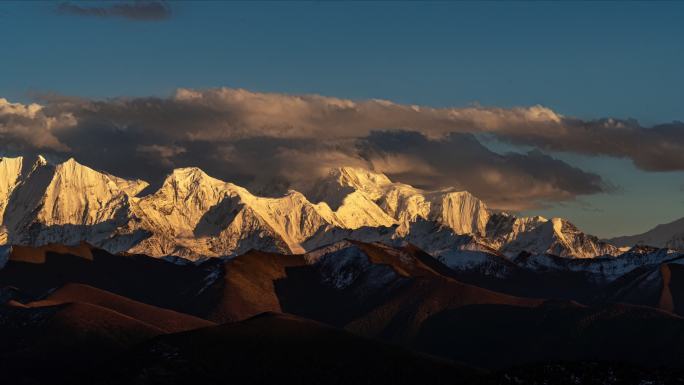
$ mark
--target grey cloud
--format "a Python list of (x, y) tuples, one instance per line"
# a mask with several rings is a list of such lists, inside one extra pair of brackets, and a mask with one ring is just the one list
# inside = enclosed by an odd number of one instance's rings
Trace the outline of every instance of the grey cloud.
[[(495, 207), (522, 210), (552, 202), (571, 200), (577, 196), (612, 191), (611, 185), (598, 175), (584, 171), (535, 150), (522, 154), (518, 153), (498, 154), (483, 146), (472, 134), (452, 133), (441, 139), (431, 139), (418, 132), (373, 132), (360, 144), (361, 152), (377, 169), (396, 179), (428, 189), (438, 189), (452, 186), (470, 191)], [(404, 157), (406, 167), (397, 170), (393, 161), (383, 162), (384, 157)], [(382, 164), (388, 164), (390, 168), (384, 168)]]
[(338, 139), (363, 137), (374, 131), (400, 129), (420, 132), (431, 138), (439, 138), (454, 132), (478, 133), (492, 136), (514, 144), (531, 145), (543, 150), (609, 156), (631, 159), (637, 167), (650, 171), (684, 170), (684, 124), (679, 122), (647, 128), (631, 120), (605, 119), (587, 121), (563, 116), (541, 106), (508, 109), (479, 107), (457, 108), (435, 108), (398, 104), (381, 100), (356, 101), (316, 95), (297, 96), (271, 93), (257, 93), (239, 89), (220, 88), (199, 91), (180, 88), (172, 98), (119, 99), (100, 102), (71, 103), (76, 109), (73, 113), (84, 119), (101, 120), (105, 118), (120, 125), (121, 129), (137, 124), (160, 134), (171, 135), (178, 139), (197, 141), (230, 140), (253, 137)]
[[(580, 195), (611, 191), (611, 186), (598, 175), (586, 172), (537, 151), (524, 154), (497, 154), (485, 147), (471, 134), (488, 135), (513, 143), (531, 145), (542, 151), (563, 151), (632, 158), (637, 166), (647, 169), (684, 168), (680, 147), (684, 141), (678, 124), (648, 128), (640, 127), (636, 122), (615, 120), (583, 121), (563, 116), (541, 106), (508, 109), (477, 107), (441, 109), (398, 104), (381, 100), (355, 101), (317, 95), (292, 95), (252, 92), (240, 89), (220, 88), (204, 90), (180, 89), (169, 98), (122, 98), (106, 100), (92, 100), (46, 95), (37, 114), (25, 114), (23, 123), (0, 126), (4, 133), (28, 149), (49, 149), (57, 154), (72, 155), (83, 162), (121, 176), (142, 178), (156, 184), (172, 167), (199, 166), (211, 175), (265, 191), (294, 187), (305, 189), (312, 176), (324, 174), (329, 167), (347, 165), (369, 167), (386, 173), (397, 180), (429, 188), (451, 185), (469, 190), (501, 208), (527, 208), (553, 202), (573, 200)], [(53, 137), (41, 146), (42, 134), (47, 133)], [(13, 108), (30, 108), (16, 103)], [(46, 126), (46, 119), (54, 122)]]
[(560, 126), (551, 125), (537, 131), (529, 130), (505, 130), (493, 133), (498, 138), (516, 144), (532, 145), (545, 150), (577, 153), (591, 155), (602, 155), (614, 157), (631, 159), (636, 167), (648, 171), (671, 171), (684, 170), (684, 123), (676, 122), (649, 127), (643, 127), (633, 120), (603, 119), (588, 121), (583, 121), (578, 119), (564, 118)]
[(84, 3), (63, 2), (58, 5), (57, 10), (61, 13), (85, 16), (105, 18), (110, 17), (119, 17), (133, 20), (144, 21), (154, 21), (168, 19), (171, 15), (171, 9), (167, 4), (161, 1), (141, 1), (123, 2), (99, 2), (94, 4), (82, 5)]
[(177, 156), (186, 152), (187, 150), (182, 147), (174, 145), (164, 145), (153, 144), (149, 145), (139, 145), (136, 150), (139, 154), (147, 155), (153, 159), (157, 160), (162, 164), (169, 167), (173, 167), (174, 165), (173, 159)]
[(62, 151), (69, 151), (68, 147), (57, 138), (57, 132), (61, 129), (76, 125), (76, 120), (71, 113), (65, 112), (46, 113), (42, 105), (35, 104), (25, 105), (18, 103), (12, 103), (0, 97), (0, 139), (5, 147), (20, 150), (31, 148)]

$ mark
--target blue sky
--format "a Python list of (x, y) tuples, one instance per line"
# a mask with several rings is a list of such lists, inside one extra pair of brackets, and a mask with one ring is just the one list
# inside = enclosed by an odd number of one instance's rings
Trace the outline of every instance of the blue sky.
[[(380, 98), (400, 103), (444, 107), (476, 105), (503, 107), (543, 105), (561, 114), (586, 119), (608, 117), (633, 118), (645, 125), (684, 120), (684, 22), (684, 3), (561, 2), (443, 3), (379, 2), (375, 3), (318, 1), (289, 3), (169, 2), (173, 14), (164, 21), (136, 21), (123, 18), (101, 18), (59, 13), (54, 2), (3, 2), (0, 6), (0, 43), (4, 50), (0, 64), (0, 96), (22, 104), (45, 92), (98, 99), (122, 96), (169, 96), (179, 87), (198, 89), (227, 86), (257, 91), (293, 94), (316, 94), (354, 99)], [(553, 155), (583, 169), (597, 173), (616, 186), (616, 191), (578, 197), (578, 202), (566, 202), (534, 213), (566, 216), (586, 230), (604, 236), (643, 231), (656, 224), (684, 216), (683, 175), (681, 171), (651, 172), (637, 170), (629, 160), (563, 153)]]

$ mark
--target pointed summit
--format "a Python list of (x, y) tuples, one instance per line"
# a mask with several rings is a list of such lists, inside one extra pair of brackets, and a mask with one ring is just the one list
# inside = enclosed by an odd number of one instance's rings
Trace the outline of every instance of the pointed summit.
[(33, 157), (19, 157), (15, 159), (21, 162), (21, 175), (22, 179), (26, 179), (30, 174), (39, 169), (48, 166), (50, 166), (49, 163), (45, 157), (41, 155), (37, 155)]
[(191, 185), (203, 184), (212, 185), (224, 185), (227, 183), (212, 177), (205, 173), (204, 171), (197, 167), (187, 167), (185, 168), (180, 168), (174, 169), (170, 175), (165, 179), (164, 185), (171, 184), (177, 187), (186, 189)]
[(185, 167), (183, 168), (177, 168), (173, 170), (169, 177), (180, 178), (186, 178), (190, 177), (199, 178), (211, 178), (203, 170), (198, 167)]
[[(145, 220), (144, 226), (159, 232), (165, 243), (173, 243), (175, 238), (190, 238), (194, 236), (197, 226), (208, 211), (222, 203), (226, 197), (231, 195), (231, 184), (212, 177), (197, 167), (176, 168), (168, 175), (159, 189), (152, 194), (141, 198), (137, 201), (137, 215)], [(160, 244), (159, 251), (168, 249), (166, 244)]]
[[(203, 211), (214, 205), (218, 204), (225, 195), (225, 192), (231, 184), (212, 177), (199, 168), (195, 167), (176, 168), (167, 177), (163, 183), (161, 188), (151, 196), (143, 199), (143, 203), (156, 199), (165, 204), (173, 205), (177, 202), (185, 201), (184, 206), (191, 202), (198, 209)], [(174, 209), (170, 206), (170, 210)]]
[(498, 213), (490, 223), (487, 235), (494, 245), (500, 245), (500, 250), (510, 257), (515, 257), (523, 251), (534, 255), (549, 254), (562, 257), (573, 258), (590, 258), (607, 255), (616, 255), (621, 252), (617, 247), (602, 241), (596, 237), (584, 233), (571, 223), (561, 218), (546, 219), (542, 217), (504, 218)]
[[(110, 174), (98, 171), (83, 165), (78, 162), (73, 158), (69, 158), (68, 160), (60, 164), (55, 167), (55, 180), (52, 181), (58, 183), (69, 180), (69, 184), (80, 186), (91, 190), (94, 195), (101, 195), (103, 193), (107, 195), (115, 195), (120, 192), (130, 196), (134, 196), (148, 186), (147, 182), (140, 180), (129, 180), (117, 177)], [(46, 161), (41, 156), (39, 160)]]
[[(39, 154), (39, 156), (38, 154), (34, 163), (34, 166), (44, 166), (48, 164), (48, 162), (44, 156)], [(72, 157), (71, 159), (73, 159)]]
[(127, 180), (93, 170), (76, 162), (73, 158), (55, 166), (48, 164), (44, 157), (38, 157), (34, 162), (31, 171), (25, 174), (13, 193), (6, 210), (7, 214), (3, 221), (12, 237), (11, 241), (17, 243), (39, 245), (52, 242), (71, 244), (90, 239), (92, 233), (97, 234), (104, 227), (113, 228), (119, 221), (124, 220), (129, 204), (129, 194), (136, 193), (146, 186), (146, 182)]
[(385, 175), (381, 173), (372, 171), (366, 169), (354, 167), (339, 167), (341, 168), (331, 169), (330, 176), (336, 180), (340, 185), (354, 188), (355, 190), (374, 191), (384, 188), (392, 184), (392, 181)]
[(330, 169), (328, 175), (316, 183), (314, 188), (306, 194), (313, 202), (326, 202), (333, 210), (337, 210), (343, 203), (347, 196), (356, 191), (360, 191), (371, 200), (376, 200), (380, 198), (388, 187), (392, 185), (392, 181), (384, 174), (357, 167), (339, 167)]

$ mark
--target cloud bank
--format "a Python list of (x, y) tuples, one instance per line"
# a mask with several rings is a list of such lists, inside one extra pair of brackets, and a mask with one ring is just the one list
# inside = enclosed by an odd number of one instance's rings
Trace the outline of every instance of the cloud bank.
[(58, 12), (66, 14), (104, 18), (115, 17), (123, 18), (140, 21), (155, 21), (168, 19), (171, 15), (171, 9), (167, 4), (161, 1), (134, 1), (132, 2), (108, 2), (86, 3), (62, 2), (57, 7)]
[(56, 136), (56, 132), (64, 128), (75, 126), (77, 122), (72, 113), (55, 111), (47, 114), (42, 105), (36, 104), (25, 105), (18, 103), (12, 103), (0, 97), (0, 137), (4, 150), (21, 149), (25, 147), (58, 151), (70, 151), (69, 147), (61, 142)]
[[(564, 116), (542, 106), (519, 108), (436, 108), (399, 104), (383, 100), (356, 101), (317, 95), (293, 95), (252, 92), (240, 89), (219, 88), (202, 90), (180, 89), (169, 98), (123, 98), (107, 100), (86, 100), (53, 96), (31, 106), (0, 101), (0, 135), (5, 147), (27, 151), (51, 151), (57, 155), (74, 156), (83, 162), (122, 176), (143, 178), (155, 183), (173, 167), (199, 166), (212, 175), (267, 192), (293, 187), (305, 190), (312, 177), (325, 175), (330, 167), (348, 165), (372, 168), (400, 181), (431, 189), (453, 186), (471, 191), (496, 207), (506, 209), (525, 209), (553, 202), (572, 200), (581, 195), (611, 191), (611, 186), (600, 176), (577, 168), (545, 154), (552, 151), (630, 158), (639, 169), (660, 171), (684, 169), (684, 136), (681, 122), (647, 128), (629, 120), (606, 119), (587, 121)], [(527, 153), (497, 154), (481, 143), (474, 134), (494, 137), (502, 141), (537, 148)]]

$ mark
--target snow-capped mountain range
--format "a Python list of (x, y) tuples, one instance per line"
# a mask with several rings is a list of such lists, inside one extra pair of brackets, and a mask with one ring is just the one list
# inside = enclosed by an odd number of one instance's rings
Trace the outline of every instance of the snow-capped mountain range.
[(50, 243), (74, 244), (84, 241), (112, 252), (142, 253), (157, 257), (176, 255), (191, 259), (237, 255), (251, 249), (289, 253), (302, 253), (346, 238), (391, 243), (411, 242), (437, 257), (466, 256), (470, 253), (514, 257), (524, 252), (534, 255), (548, 254), (570, 258), (588, 258), (619, 255), (619, 248), (583, 232), (562, 218), (520, 217), (488, 210), (486, 204), (468, 192), (451, 189), (426, 191), (391, 181), (386, 175), (362, 169), (346, 167), (332, 169), (327, 177), (315, 184), (317, 188), (306, 195), (293, 190), (277, 198), (256, 196), (243, 187), (211, 177), (198, 168), (174, 169), (158, 190), (148, 195), (139, 195), (149, 184), (140, 180), (128, 180), (89, 168), (72, 159), (56, 165), (50, 164), (43, 157), (32, 158), (0, 158), (0, 244), (44, 245)]
[(684, 218), (679, 219), (665, 224), (661, 224), (646, 232), (641, 234), (617, 237), (607, 241), (618, 246), (645, 245), (665, 248), (680, 249), (684, 248)]

